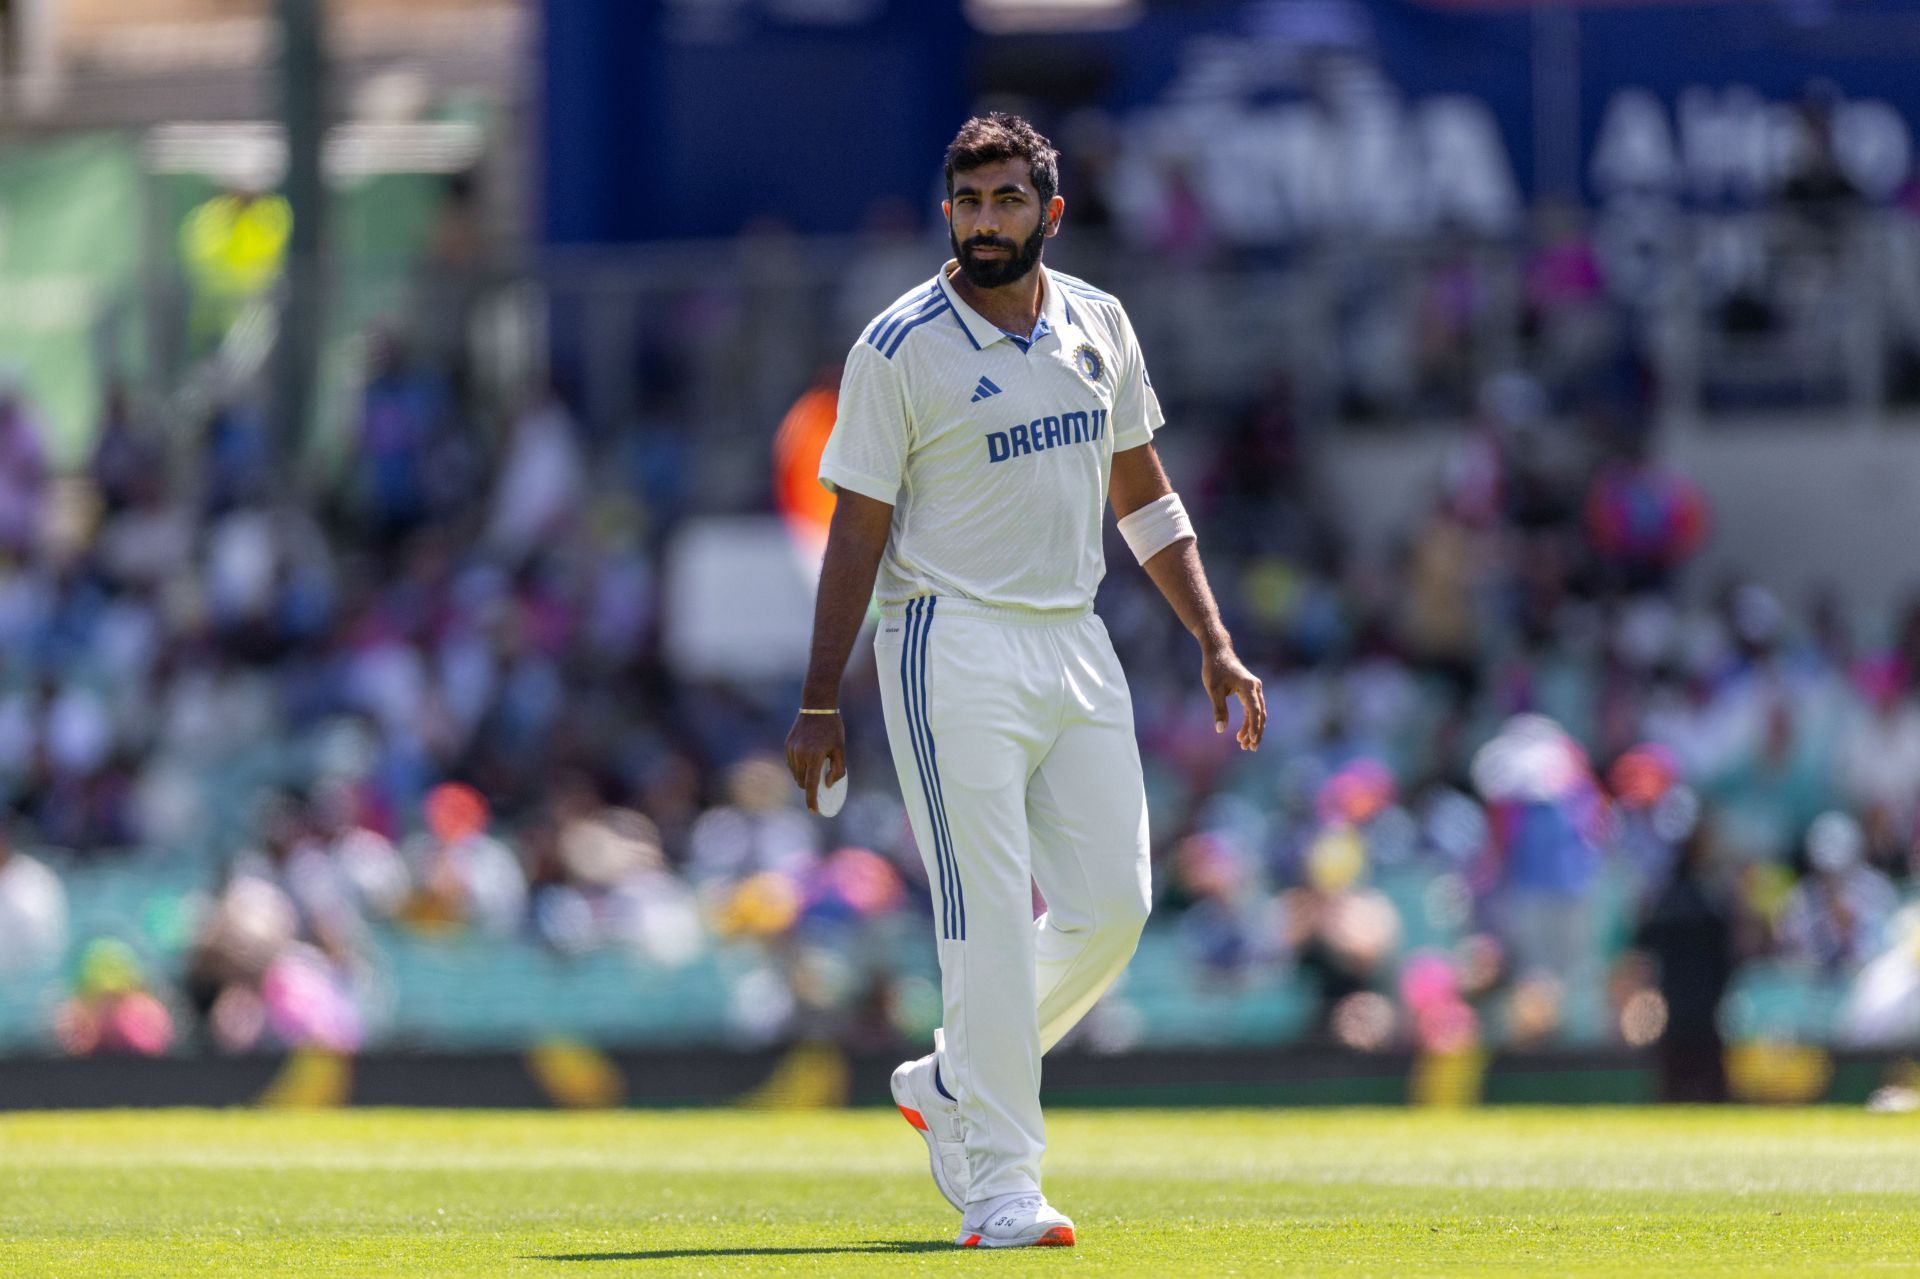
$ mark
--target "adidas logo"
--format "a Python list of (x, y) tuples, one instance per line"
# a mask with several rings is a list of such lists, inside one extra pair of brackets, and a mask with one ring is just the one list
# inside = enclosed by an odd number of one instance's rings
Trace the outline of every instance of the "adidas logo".
[(971, 398), (971, 402), (976, 402), (1000, 393), (1001, 389), (984, 376), (980, 380)]

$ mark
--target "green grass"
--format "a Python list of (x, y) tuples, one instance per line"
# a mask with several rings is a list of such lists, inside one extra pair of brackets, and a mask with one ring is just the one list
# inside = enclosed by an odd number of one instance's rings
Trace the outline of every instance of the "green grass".
[(920, 1143), (892, 1112), (523, 1114), (399, 1111), (28, 1114), (0, 1118), (0, 1276), (539, 1276), (598, 1279), (629, 1275), (953, 1273), (1459, 1275), (1847, 1274), (1920, 1271), (1920, 1120), (1842, 1111), (1534, 1110), (1445, 1113), (1402, 1111), (1067, 1111), (1051, 1117), (1046, 1189), (1079, 1224), (1080, 1247), (987, 1255), (949, 1248), (956, 1221), (930, 1184)]

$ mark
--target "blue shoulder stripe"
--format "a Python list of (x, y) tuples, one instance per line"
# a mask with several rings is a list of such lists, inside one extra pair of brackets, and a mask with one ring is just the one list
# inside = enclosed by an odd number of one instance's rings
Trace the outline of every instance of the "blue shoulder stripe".
[(885, 342), (889, 341), (900, 325), (945, 303), (944, 295), (921, 297), (911, 304), (896, 309), (881, 317), (871, 330), (866, 340), (877, 349), (884, 349)]
[(917, 308), (896, 317), (869, 339), (871, 345), (889, 354), (888, 345), (897, 334), (903, 331), (903, 327), (923, 317), (937, 313), (946, 306), (944, 298), (936, 300), (930, 299)]
[(876, 318), (866, 331), (865, 340), (877, 347), (884, 341), (884, 335), (901, 320), (924, 309), (936, 299), (944, 297), (937, 282), (929, 290), (914, 295), (905, 301), (896, 304)]
[(896, 314), (922, 304), (926, 301), (926, 295), (921, 292), (908, 301), (896, 303), (874, 317), (861, 333), (861, 341), (870, 341)]
[(1112, 305), (1118, 305), (1118, 299), (1111, 295), (1070, 286), (1063, 286), (1063, 292), (1071, 296), (1078, 296), (1084, 301), (1097, 302)]
[(1050, 268), (1050, 273), (1053, 277), (1067, 284), (1091, 291), (1100, 292), (1098, 288), (1082, 278), (1063, 271), (1055, 270)]
[(1050, 274), (1067, 289), (1092, 300), (1114, 303), (1119, 302), (1116, 297), (1097, 288), (1078, 278), (1055, 271)]
[(887, 359), (891, 359), (912, 330), (936, 318), (950, 308), (943, 298), (939, 304), (926, 311), (919, 313), (900, 326), (883, 352)]
[(906, 312), (915, 309), (940, 292), (938, 281), (934, 280), (928, 287), (909, 294), (889, 306), (869, 325), (869, 331)]

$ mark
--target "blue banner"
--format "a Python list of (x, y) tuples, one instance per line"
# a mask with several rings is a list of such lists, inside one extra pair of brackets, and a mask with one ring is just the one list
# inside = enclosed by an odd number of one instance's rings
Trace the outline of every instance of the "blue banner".
[(956, 0), (548, 0), (544, 3), (542, 140), (544, 239), (553, 245), (728, 236), (758, 224), (816, 233), (849, 232), (891, 201), (924, 205), (939, 168), (939, 157), (965, 111), (966, 30)]
[(1446, 227), (1494, 232), (1515, 227), (1537, 194), (1601, 203), (1653, 195), (1682, 205), (1720, 207), (1760, 203), (1805, 167), (1817, 131), (1850, 188), (1870, 200), (1890, 199), (1914, 178), (1913, 125), (1920, 120), (1920, 9), (1886, 0), (1579, 6), (1415, 3), (1411, 0), (1270, 0), (1153, 10), (1132, 28), (1099, 36), (1053, 36), (1060, 59), (1099, 57), (1113, 70), (1104, 104), (1116, 114), (1118, 190), (1135, 224), (1153, 219), (1154, 205), (1195, 198), (1228, 242), (1268, 244), (1332, 228), (1423, 234)]
[(1714, 208), (1763, 200), (1806, 162), (1810, 127), (1825, 136), (1844, 179), (1867, 199), (1891, 199), (1912, 181), (1920, 106), (1920, 12), (1909, 0), (1785, 0), (1541, 6), (1485, 0), (1296, 0), (1148, 5), (1140, 21), (1116, 32), (986, 36), (967, 27), (959, 0), (545, 0), (544, 235), (550, 244), (723, 236), (769, 221), (800, 232), (852, 232), (888, 203), (927, 211), (941, 151), (977, 94), (1008, 90), (991, 69), (1017, 67), (1010, 100), (1053, 123), (1090, 104), (1114, 115), (1113, 192), (1129, 225), (1148, 223), (1179, 199), (1195, 199), (1226, 242), (1270, 245), (1333, 227), (1420, 235), (1445, 227), (1497, 232), (1518, 226), (1536, 195), (1575, 197), (1597, 205), (1632, 197)]

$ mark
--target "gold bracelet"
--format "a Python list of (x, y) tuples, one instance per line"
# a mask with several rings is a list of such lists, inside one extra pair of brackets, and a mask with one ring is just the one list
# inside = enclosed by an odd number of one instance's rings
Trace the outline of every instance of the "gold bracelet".
[(813, 708), (800, 708), (798, 712), (801, 715), (839, 715), (838, 708), (829, 708), (825, 709)]

